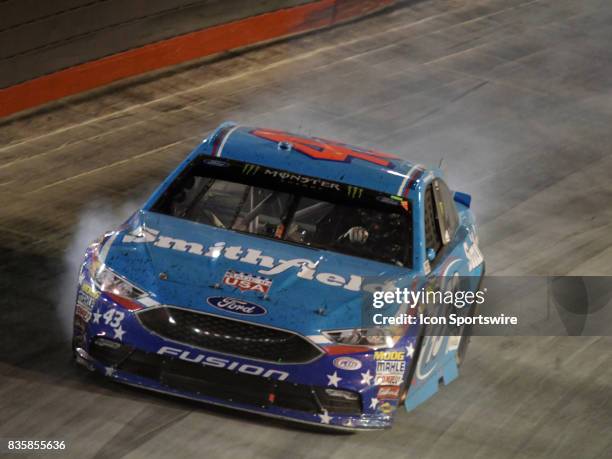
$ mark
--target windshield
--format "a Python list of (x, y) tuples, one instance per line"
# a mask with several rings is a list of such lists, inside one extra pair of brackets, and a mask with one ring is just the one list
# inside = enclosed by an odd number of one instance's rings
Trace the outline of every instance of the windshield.
[(228, 161), (198, 159), (185, 170), (153, 206), (154, 211), (212, 226), (256, 235), (301, 245), (404, 266), (410, 265), (412, 232), (409, 204), (401, 198), (356, 187), (254, 165)]

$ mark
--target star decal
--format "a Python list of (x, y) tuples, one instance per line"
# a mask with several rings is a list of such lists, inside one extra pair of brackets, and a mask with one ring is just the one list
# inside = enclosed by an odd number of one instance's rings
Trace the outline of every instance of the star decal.
[(373, 375), (371, 375), (369, 370), (368, 369), (365, 373), (361, 373), (362, 378), (361, 383), (362, 384), (369, 385), (367, 386), (371, 385), (371, 380), (373, 379)]
[(114, 368), (110, 367), (105, 367), (105, 375), (110, 377), (114, 376), (115, 371)]
[(126, 333), (122, 328), (120, 325), (119, 327), (115, 328), (114, 331), (114, 338), (121, 340), (123, 339), (123, 335)]
[(406, 352), (409, 357), (412, 358), (414, 354), (415, 350), (411, 342), (406, 347)]
[(328, 381), (328, 385), (336, 387), (338, 387), (338, 382), (342, 380), (342, 378), (338, 376), (336, 371), (331, 375), (327, 375)]
[(334, 418), (330, 416), (329, 417), (327, 409), (322, 412), (324, 413), (317, 415), (320, 417), (322, 425), (323, 424), (330, 424), (330, 421)]
[(376, 397), (371, 398), (370, 407), (372, 409), (376, 409), (377, 405), (378, 405), (379, 401)]
[(93, 314), (93, 318), (92, 323), (99, 324), (100, 319), (102, 315), (98, 312), (94, 312)]

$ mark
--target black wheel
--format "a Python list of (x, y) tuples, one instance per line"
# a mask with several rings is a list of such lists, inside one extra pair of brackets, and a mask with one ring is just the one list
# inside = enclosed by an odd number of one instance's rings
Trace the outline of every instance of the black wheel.
[[(461, 366), (465, 359), (466, 354), (468, 346), (472, 336), (472, 324), (463, 325), (460, 334), (460, 341), (457, 349), (457, 353), (456, 357), (458, 366)], [(468, 317), (474, 317), (476, 314), (478, 309), (478, 305), (474, 304)], [(484, 277), (485, 270), (483, 265), (483, 272), (478, 284), (477, 291), (481, 290), (482, 284)]]
[(416, 370), (416, 365), (418, 361), (422, 346), (422, 342), (424, 337), (425, 331), (424, 333), (425, 328), (424, 328), (416, 342), (416, 347), (411, 364), (409, 371), (401, 387), (400, 392), (399, 405), (401, 406), (405, 403), (412, 379)]
[(464, 325), (460, 337), (460, 341), (457, 350), (456, 357), (457, 365), (460, 367), (464, 361), (468, 346), (472, 336), (471, 329), (471, 325)]

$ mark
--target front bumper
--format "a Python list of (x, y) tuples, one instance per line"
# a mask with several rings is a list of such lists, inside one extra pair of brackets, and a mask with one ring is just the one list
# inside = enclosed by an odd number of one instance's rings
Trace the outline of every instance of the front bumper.
[[(181, 397), (278, 418), (330, 428), (347, 430), (380, 429), (390, 427), (399, 401), (399, 386), (389, 398), (389, 386), (385, 386), (384, 397), (382, 389), (376, 384), (376, 363), (373, 353), (351, 354), (361, 365), (355, 369), (339, 368), (333, 364), (341, 356), (324, 354), (310, 362), (302, 364), (279, 364), (213, 352), (174, 341), (150, 332), (138, 319), (136, 313), (126, 310), (102, 292), (88, 302), (89, 311), (83, 306), (83, 292), (80, 291), (75, 317), (74, 344), (78, 362), (119, 382)], [(85, 294), (91, 294), (91, 288)]]
[(347, 414), (340, 411), (349, 411), (350, 407), (345, 405), (334, 408), (332, 400), (317, 400), (323, 389), (294, 383), (274, 381), (255, 376), (251, 378), (224, 370), (220, 372), (208, 372), (206, 368), (174, 359), (161, 359), (156, 355), (134, 350), (131, 358), (118, 365), (108, 365), (109, 362), (93, 356), (81, 348), (77, 348), (77, 361), (89, 369), (105, 375), (118, 382), (184, 398), (297, 422), (315, 425), (321, 427), (345, 430), (362, 430), (387, 428), (391, 426), (392, 416), (369, 415), (361, 413)]

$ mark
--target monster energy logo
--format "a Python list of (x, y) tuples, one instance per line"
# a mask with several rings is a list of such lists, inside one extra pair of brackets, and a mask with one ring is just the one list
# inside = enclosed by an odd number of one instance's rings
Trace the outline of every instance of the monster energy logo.
[(361, 198), (361, 197), (363, 193), (363, 189), (355, 186), (348, 185), (347, 188), (348, 196), (351, 198)]
[(246, 164), (243, 166), (242, 173), (248, 175), (253, 175), (257, 173), (261, 166), (249, 164)]

